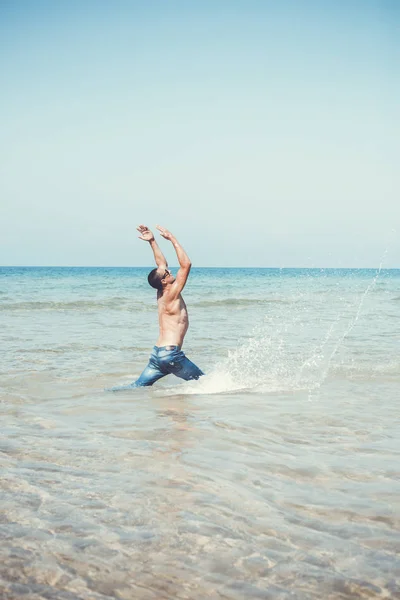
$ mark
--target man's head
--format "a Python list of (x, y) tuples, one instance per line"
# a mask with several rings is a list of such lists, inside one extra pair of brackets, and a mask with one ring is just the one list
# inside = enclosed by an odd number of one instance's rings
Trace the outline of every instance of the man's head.
[(161, 291), (169, 284), (173, 283), (175, 280), (171, 273), (168, 269), (163, 269), (155, 268), (149, 273), (148, 278), (148, 282), (151, 286), (159, 291)]

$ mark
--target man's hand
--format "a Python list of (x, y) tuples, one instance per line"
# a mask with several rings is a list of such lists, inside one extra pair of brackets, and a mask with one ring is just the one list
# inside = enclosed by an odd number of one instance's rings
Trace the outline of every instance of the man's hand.
[(137, 227), (137, 229), (140, 233), (139, 239), (149, 242), (151, 248), (153, 252), (156, 263), (158, 268), (165, 270), (168, 266), (167, 262), (156, 241), (152, 232), (148, 228), (148, 227), (142, 224)]
[(149, 230), (147, 226), (143, 225), (138, 225), (137, 229), (140, 233), (139, 239), (150, 242), (154, 240), (154, 236), (152, 232)]
[(159, 231), (162, 237), (163, 237), (168, 240), (172, 240), (174, 236), (166, 229), (158, 225), (156, 227)]

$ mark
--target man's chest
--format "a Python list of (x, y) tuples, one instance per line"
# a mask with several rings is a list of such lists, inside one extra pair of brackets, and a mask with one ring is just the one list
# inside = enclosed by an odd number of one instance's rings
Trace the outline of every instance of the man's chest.
[(171, 300), (165, 299), (160, 299), (158, 302), (158, 312), (160, 317), (167, 316), (181, 316), (182, 314), (187, 312), (185, 303), (181, 295), (179, 298)]

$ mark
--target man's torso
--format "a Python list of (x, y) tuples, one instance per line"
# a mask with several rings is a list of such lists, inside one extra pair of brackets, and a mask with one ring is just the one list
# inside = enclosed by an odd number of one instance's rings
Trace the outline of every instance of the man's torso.
[(157, 299), (158, 303), (159, 325), (160, 332), (157, 342), (157, 346), (176, 345), (182, 347), (185, 335), (189, 326), (189, 319), (186, 305), (181, 295), (174, 299), (170, 299), (167, 294), (159, 294)]

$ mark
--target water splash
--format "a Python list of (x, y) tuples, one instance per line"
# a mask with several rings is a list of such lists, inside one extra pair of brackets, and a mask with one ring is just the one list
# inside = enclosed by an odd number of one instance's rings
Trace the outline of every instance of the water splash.
[[(298, 360), (298, 356), (288, 344), (287, 339), (290, 330), (296, 324), (297, 316), (291, 320), (279, 325), (272, 332), (270, 324), (264, 324), (254, 329), (251, 338), (228, 353), (228, 357), (215, 365), (209, 374), (197, 381), (187, 382), (179, 387), (179, 393), (190, 394), (217, 394), (226, 392), (253, 391), (259, 391), (265, 389), (270, 392), (297, 387), (293, 378)], [(174, 393), (178, 388), (173, 388)]]
[[(227, 358), (215, 365), (209, 374), (198, 381), (185, 383), (179, 386), (179, 393), (190, 394), (219, 394), (227, 392), (251, 391), (269, 393), (284, 391), (307, 390), (310, 399), (315, 399), (318, 391), (327, 379), (334, 365), (335, 358), (344, 347), (347, 339), (360, 319), (367, 297), (375, 287), (380, 276), (387, 251), (385, 251), (377, 271), (372, 279), (357, 297), (350, 303), (340, 295), (327, 298), (334, 307), (329, 314), (325, 314), (325, 329), (321, 329), (321, 323), (312, 315), (313, 305), (309, 303), (306, 294), (300, 293), (296, 311), (281, 310), (278, 320), (271, 322), (266, 318), (264, 323), (254, 329), (250, 338), (228, 353)], [(176, 393), (178, 388), (174, 387), (166, 393)]]
[(335, 356), (338, 352), (340, 348), (344, 344), (346, 339), (350, 334), (356, 325), (360, 317), (365, 300), (367, 296), (376, 285), (382, 270), (384, 259), (386, 258), (388, 251), (387, 247), (380, 261), (379, 267), (375, 275), (362, 294), (357, 306), (355, 314), (349, 321), (343, 335), (340, 336), (337, 341), (325, 364), (325, 367), (321, 375), (321, 379), (318, 388), (326, 380), (332, 363)]

